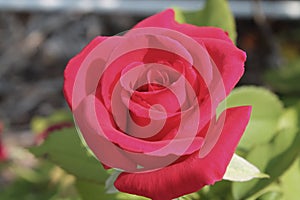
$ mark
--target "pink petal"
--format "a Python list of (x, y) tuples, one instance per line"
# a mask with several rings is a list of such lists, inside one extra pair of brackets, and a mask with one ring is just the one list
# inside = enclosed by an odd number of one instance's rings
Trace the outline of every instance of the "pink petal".
[(0, 162), (7, 160), (8, 157), (7, 154), (5, 146), (4, 147), (3, 142), (1, 137), (3, 129), (3, 125), (0, 121)]
[[(97, 137), (93, 135), (98, 135), (102, 137), (107, 139), (110, 143), (114, 143), (119, 145), (123, 149), (134, 152), (146, 153), (150, 155), (155, 155), (164, 156), (170, 154), (180, 155), (185, 154), (189, 154), (201, 148), (202, 143), (203, 139), (200, 137), (193, 137), (176, 138), (173, 140), (147, 141), (137, 138), (131, 136), (124, 133), (115, 128), (110, 115), (102, 103), (96, 98), (91, 95), (89, 95), (86, 99), (85, 98), (74, 112), (75, 119), (80, 129), (82, 134), (85, 138), (89, 139), (89, 137)], [(89, 147), (100, 153), (99, 149), (100, 147), (96, 142), (89, 144), (88, 142)], [(186, 127), (187, 130), (190, 127)]]
[(196, 152), (189, 156), (186, 156), (186, 159), (182, 161), (159, 170), (145, 173), (122, 173), (115, 182), (115, 186), (120, 191), (143, 196), (148, 197), (154, 200), (169, 200), (197, 191), (206, 185), (209, 185), (221, 180), (232, 157), (238, 143), (248, 123), (250, 117), (251, 107), (244, 106), (242, 107), (231, 108), (221, 114), (226, 116), (225, 123), (220, 136), (216, 144), (208, 154), (204, 158), (199, 158), (199, 152)]
[[(0, 162), (7, 160), (7, 154), (5, 149), (3, 145), (4, 144), (0, 144)], [(2, 142), (1, 140), (0, 142)]]
[[(150, 142), (131, 137), (115, 129), (110, 120), (110, 117), (106, 110), (99, 100), (91, 95), (89, 95), (86, 99), (81, 102), (74, 111), (75, 120), (88, 146), (99, 160), (101, 162), (106, 166), (125, 170), (130, 172), (147, 171), (164, 167), (177, 160), (179, 156), (175, 154), (183, 155), (184, 154), (190, 154), (200, 149), (204, 138), (198, 137), (173, 140), (166, 140), (155, 142)], [(136, 166), (141, 166), (144, 168), (140, 169)], [(100, 115), (101, 119), (97, 119)]]
[[(223, 40), (204, 38), (206, 39), (200, 39), (206, 47), (207, 50), (213, 61), (218, 69), (220, 74), (221, 74), (224, 86), (226, 90), (226, 94), (230, 94), (229, 93), (234, 87), (240, 79), (244, 72), (244, 64), (246, 60), (246, 53), (238, 48), (232, 44), (223, 41)], [(215, 80), (216, 82), (220, 82), (220, 80)]]
[(175, 13), (173, 9), (168, 9), (164, 11), (155, 15), (149, 17), (145, 19), (136, 25), (134, 28), (155, 27), (167, 28), (170, 29), (178, 31), (192, 37), (209, 38), (214, 38), (219, 39), (232, 43), (226, 32), (219, 28), (213, 27), (200, 27), (189, 24), (179, 24), (179, 23), (175, 21)]
[(46, 140), (49, 135), (54, 132), (58, 130), (60, 130), (64, 128), (69, 128), (74, 126), (74, 122), (64, 121), (53, 125), (52, 125), (42, 132), (38, 134), (35, 138), (35, 145), (39, 145)]
[[(178, 72), (178, 74), (182, 73), (184, 67), (188, 70), (189, 60), (184, 59), (186, 58), (191, 59), (186, 49), (177, 41), (168, 37), (159, 35), (152, 36), (142, 35), (132, 35), (124, 36), (118, 46), (112, 53), (113, 62), (108, 65), (101, 79), (101, 95), (104, 101), (104, 105), (111, 111), (111, 103), (110, 94), (112, 94), (114, 88), (118, 81), (125, 79), (127, 84), (134, 84), (130, 89), (137, 89), (143, 85), (139, 85), (140, 81), (138, 80), (144, 80), (139, 76), (137, 71), (135, 76), (131, 75), (135, 68), (143, 67), (143, 64), (148, 67), (151, 63), (160, 65), (164, 64), (165, 67), (169, 67)], [(189, 82), (193, 85), (195, 81), (192, 73), (188, 71), (186, 75)], [(172, 52), (174, 49), (185, 58), (181, 57)], [(153, 42), (154, 39), (160, 42)], [(176, 62), (183, 62), (180, 65)]]
[(100, 36), (94, 39), (76, 56), (71, 59), (67, 65), (65, 70), (64, 73), (64, 92), (65, 98), (70, 108), (72, 108), (72, 101), (73, 89), (77, 73), (81, 65), (84, 60), (93, 49), (107, 38), (108, 37), (104, 37)]

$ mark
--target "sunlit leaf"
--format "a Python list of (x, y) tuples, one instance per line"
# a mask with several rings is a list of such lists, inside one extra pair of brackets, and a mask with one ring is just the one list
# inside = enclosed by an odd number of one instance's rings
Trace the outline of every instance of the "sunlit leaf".
[(63, 188), (61, 183), (53, 183), (52, 180), (51, 173), (53, 169), (53, 164), (46, 162), (41, 162), (33, 168), (29, 168), (22, 166), (18, 165), (14, 162), (10, 167), (10, 176), (14, 176), (13, 182), (9, 181), (10, 182), (2, 182), (6, 184), (1, 184), (0, 191), (0, 200), (40, 200), (47, 199), (47, 200), (56, 199), (54, 200), (62, 199), (63, 193), (67, 193), (69, 195), (69, 199), (75, 200), (76, 194), (72, 193), (69, 188)]
[(231, 93), (222, 104), (218, 107), (217, 112), (220, 113), (224, 107), (231, 107), (247, 105), (252, 105), (252, 111), (250, 120), (245, 132), (238, 146), (240, 149), (248, 151), (253, 147), (259, 145), (269, 142), (274, 136), (278, 128), (277, 126), (280, 118), (283, 112), (283, 106), (281, 102), (276, 95), (275, 95), (268, 90), (261, 87), (249, 86), (245, 86), (234, 89)]
[(279, 185), (281, 186), (283, 193), (283, 197), (282, 199), (290, 200), (294, 199), (298, 199), (300, 196), (299, 184), (300, 178), (300, 158), (298, 155), (298, 159), (295, 160), (293, 164), (283, 175), (280, 179)]
[(282, 194), (283, 196), (282, 190), (275, 180), (271, 185), (268, 186), (256, 193), (250, 197), (247, 197), (247, 200), (282, 200)]
[(52, 132), (45, 141), (39, 146), (28, 148), (35, 156), (42, 157), (58, 165), (66, 171), (81, 179), (89, 181), (93, 181), (97, 183), (101, 183), (104, 184), (108, 175), (99, 162), (94, 156), (90, 155), (86, 149), (83, 145), (74, 127)]
[(282, 116), (280, 122), (285, 121), (285, 123), (281, 124), (282, 129), (277, 132), (275, 137), (270, 142), (260, 146), (256, 146), (253, 150), (250, 151), (246, 158), (248, 160), (260, 169), (271, 177), (268, 179), (257, 180), (257, 179), (242, 183), (233, 183), (233, 194), (236, 199), (244, 199), (253, 195), (263, 189), (274, 181), (278, 179), (290, 166), (294, 161), (300, 150), (300, 135), (297, 126), (288, 123), (298, 121), (294, 119), (295, 115), (295, 109), (288, 109)]
[(128, 200), (126, 199), (135, 200), (147, 200), (148, 198), (143, 197), (135, 195), (124, 193), (120, 192), (115, 188), (114, 183), (118, 176), (120, 175), (121, 171), (113, 169), (113, 170), (109, 177), (106, 181), (105, 186), (105, 192), (108, 194), (115, 194), (115, 199), (118, 200)]
[(205, 200), (209, 200), (213, 199), (214, 200), (220, 200), (218, 199), (222, 198), (222, 200), (232, 200), (233, 198), (231, 192), (231, 181), (223, 180), (218, 182), (217, 182), (213, 185), (206, 186), (199, 191), (198, 193), (200, 196), (201, 197), (197, 199)]
[(191, 200), (200, 199), (200, 197), (198, 193), (193, 193), (186, 195), (181, 198), (184, 200)]
[(63, 122), (73, 122), (73, 117), (71, 112), (69, 111), (64, 110), (60, 110), (55, 112), (51, 115), (46, 117), (35, 116), (31, 121), (31, 125), (30, 123), (31, 128), (34, 133), (39, 133), (43, 131), (52, 125)]
[(196, 11), (183, 11), (183, 10), (179, 8), (175, 8), (176, 17), (176, 21), (180, 22), (181, 23), (187, 23), (196, 25), (201, 26), (213, 26), (221, 28), (226, 31), (227, 31), (232, 41), (236, 42), (236, 35), (237, 37), (236, 31), (235, 22), (234, 18), (227, 1), (225, 0), (208, 0), (205, 5), (203, 9)]
[(282, 200), (282, 193), (274, 191), (269, 191), (271, 192), (268, 192), (264, 194), (260, 197), (256, 200)]
[(269, 177), (268, 175), (261, 173), (259, 169), (250, 163), (246, 160), (239, 156), (235, 154), (234, 155), (228, 166), (225, 174), (223, 178), (223, 179), (233, 181), (237, 181), (241, 182), (248, 181), (254, 178), (265, 178)]
[(114, 194), (107, 194), (105, 191), (105, 189), (104, 184), (98, 184), (94, 182), (81, 180), (78, 179), (75, 184), (77, 191), (82, 199), (83, 200), (92, 200), (97, 199), (102, 200), (116, 200), (116, 198)]
[(117, 178), (121, 173), (121, 171), (114, 170), (107, 180), (106, 179), (105, 185), (106, 193), (113, 194), (113, 193), (117, 193), (119, 191), (115, 188), (114, 183)]
[(119, 200), (150, 200), (149, 198), (145, 198), (145, 197), (135, 195), (124, 193), (120, 193), (116, 194), (116, 199)]

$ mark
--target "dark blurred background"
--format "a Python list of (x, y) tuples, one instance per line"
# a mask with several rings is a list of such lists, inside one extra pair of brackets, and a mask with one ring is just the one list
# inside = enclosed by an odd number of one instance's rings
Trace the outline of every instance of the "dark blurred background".
[[(58, 109), (67, 107), (62, 94), (63, 72), (68, 60), (78, 53), (88, 42), (98, 35), (113, 35), (131, 28), (137, 22), (150, 15), (169, 7), (177, 6), (187, 10), (199, 9), (204, 5), (204, 1), (198, 0), (166, 0), (162, 1), (154, 0), (37, 0), (17, 0), (0, 0), (0, 121), (4, 122), (7, 128), (14, 130), (26, 130), (32, 117), (37, 115), (46, 116)], [(289, 60), (299, 56), (300, 48), (300, 1), (239, 1), (231, 0), (230, 6), (236, 18), (238, 37), (237, 45), (246, 51), (248, 56), (245, 75), (239, 84), (248, 84), (263, 85), (272, 89), (272, 85), (268, 84), (264, 78), (266, 71), (282, 68)]]

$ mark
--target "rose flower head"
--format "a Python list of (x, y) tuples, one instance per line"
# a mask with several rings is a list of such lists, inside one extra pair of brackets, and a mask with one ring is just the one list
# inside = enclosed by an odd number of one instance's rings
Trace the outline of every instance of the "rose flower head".
[(216, 118), (216, 109), (219, 103), (224, 100), (237, 83), (244, 72), (245, 52), (237, 48), (222, 29), (213, 27), (200, 27), (188, 24), (179, 24), (174, 19), (174, 11), (169, 9), (145, 19), (122, 35), (107, 37), (100, 36), (91, 41), (78, 55), (71, 59), (65, 70), (64, 95), (73, 113), (75, 121), (86, 143), (90, 149), (105, 168), (114, 168), (121, 171), (114, 184), (119, 191), (140, 195), (156, 200), (170, 200), (200, 190), (204, 185), (209, 185), (221, 180), (231, 159), (249, 120), (251, 107), (245, 106), (226, 109)]
[(0, 162), (5, 161), (7, 160), (7, 156), (6, 149), (4, 145), (1, 137), (4, 127), (2, 123), (0, 121)]

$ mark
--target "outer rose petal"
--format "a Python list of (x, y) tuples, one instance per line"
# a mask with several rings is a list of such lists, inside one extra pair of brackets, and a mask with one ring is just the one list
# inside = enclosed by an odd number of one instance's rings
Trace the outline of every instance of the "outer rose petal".
[(5, 147), (2, 142), (1, 135), (3, 130), (3, 126), (0, 122), (0, 162), (3, 161), (7, 160), (7, 154), (5, 148)]
[[(79, 106), (75, 110), (74, 116), (85, 118), (85, 120), (81, 120), (80, 118), (76, 118), (77, 125), (82, 131), (84, 139), (99, 160), (106, 166), (111, 167), (128, 170), (129, 171), (137, 171), (137, 164), (144, 167), (144, 169), (151, 170), (161, 168), (161, 164), (162, 162), (164, 167), (179, 158), (168, 152), (180, 152), (180, 156), (184, 153), (188, 154), (188, 155), (198, 150), (201, 146), (203, 139), (201, 138), (191, 138), (194, 140), (192, 141), (188, 139), (179, 139), (175, 142), (173, 139), (172, 148), (168, 147), (164, 148), (170, 141), (146, 142), (123, 134), (114, 129), (109, 121), (109, 119), (103, 105), (95, 98), (89, 95), (86, 100), (83, 100)], [(152, 151), (146, 155), (140, 152), (133, 152), (127, 151), (120, 146), (120, 147), (111, 142), (118, 140), (117, 142), (124, 142), (129, 146), (124, 146), (127, 148), (132, 148), (136, 151), (140, 149), (144, 151)], [(96, 113), (100, 113), (103, 117), (101, 121), (99, 121), (100, 125), (94, 120), (98, 117)], [(93, 100), (98, 101), (96, 105), (92, 102)], [(192, 143), (190, 147), (185, 145)], [(188, 149), (180, 149), (180, 148), (188, 147)], [(94, 110), (93, 106), (96, 106), (96, 110)], [(181, 150), (187, 151), (185, 153)], [(79, 112), (82, 115), (78, 115)], [(159, 149), (159, 152), (155, 151)]]
[[(226, 91), (226, 94), (230, 94), (229, 93), (234, 87), (240, 79), (244, 72), (244, 64), (246, 60), (246, 53), (243, 51), (239, 49), (234, 45), (229, 43), (222, 40), (207, 38), (203, 39), (200, 39), (205, 46), (213, 61), (216, 65), (222, 77), (223, 83), (225, 87)], [(215, 81), (219, 82), (219, 80)]]
[(168, 9), (164, 11), (155, 15), (149, 17), (137, 24), (134, 28), (152, 27), (156, 27), (167, 28), (178, 31), (192, 37), (209, 38), (214, 38), (223, 40), (232, 43), (232, 42), (228, 36), (228, 34), (221, 29), (220, 28), (210, 27), (203, 27), (205, 26), (200, 27), (189, 24), (179, 24), (179, 23), (175, 21), (175, 14), (173, 9)]
[[(111, 121), (109, 113), (105, 108), (103, 104), (96, 98), (90, 95), (82, 101), (80, 105), (73, 111), (75, 114), (75, 120), (78, 124), (81, 129), (83, 136), (88, 139), (96, 135), (103, 137), (105, 136), (109, 141), (109, 143), (114, 143), (119, 145), (122, 149), (134, 152), (153, 153), (160, 149), (160, 155), (165, 156), (169, 154), (182, 155), (185, 149), (184, 154), (189, 154), (198, 150), (201, 146), (203, 140), (199, 137), (189, 138), (178, 138), (171, 140), (149, 141), (143, 140), (138, 138), (132, 137), (116, 129)], [(96, 151), (104, 148), (100, 148), (97, 140), (94, 141), (90, 139), (91, 144), (87, 143), (92, 150)], [(173, 144), (167, 147), (166, 147), (172, 140)], [(99, 124), (101, 128), (101, 131), (98, 126)], [(99, 156), (101, 153), (99, 151)]]
[(74, 123), (73, 122), (63, 121), (65, 122), (61, 122), (53, 125), (49, 127), (45, 130), (37, 135), (37, 137), (35, 137), (35, 144), (38, 145), (42, 143), (45, 139), (47, 139), (48, 136), (55, 131), (60, 130), (64, 128), (74, 127)]
[(2, 144), (2, 142), (0, 139), (0, 162), (3, 161), (5, 161), (7, 159), (7, 155), (4, 147)]
[(246, 106), (242, 107), (231, 108), (221, 114), (226, 116), (225, 124), (219, 139), (214, 147), (207, 156), (201, 159), (199, 157), (198, 152), (192, 154), (183, 161), (160, 170), (146, 173), (131, 174), (129, 173), (122, 173), (115, 182), (115, 186), (119, 191), (145, 196), (151, 198), (154, 200), (170, 200), (189, 193), (195, 192), (202, 188), (203, 186), (212, 184), (217, 181), (221, 180), (232, 157), (236, 147), (249, 121), (251, 111), (251, 107)]
[(64, 86), (63, 90), (64, 92), (65, 98), (68, 104), (72, 111), (72, 100), (73, 88), (75, 81), (76, 76), (81, 64), (90, 52), (99, 44), (106, 39), (108, 38), (106, 37), (99, 36), (94, 39), (77, 55), (71, 59), (68, 63), (64, 72)]

